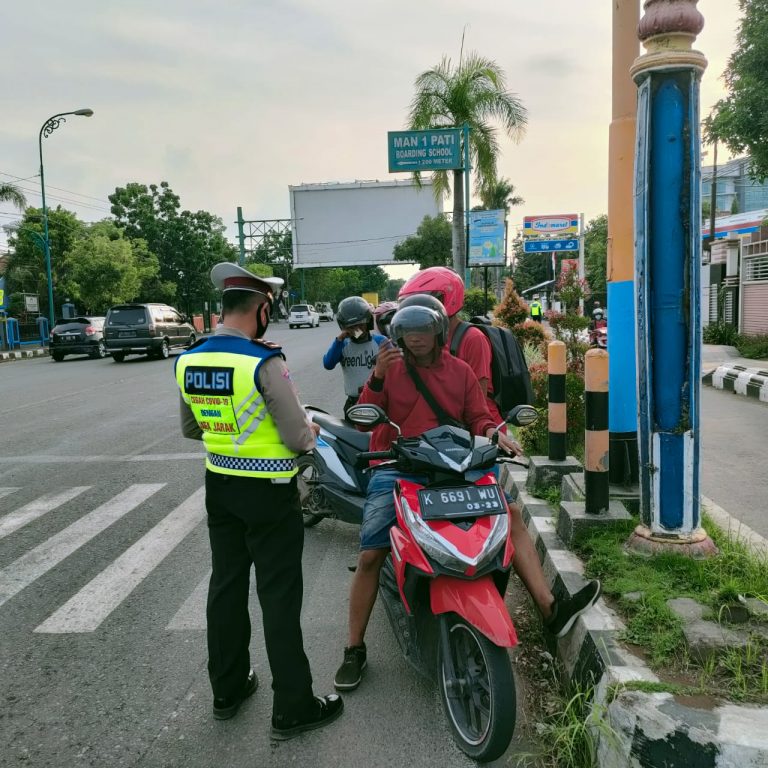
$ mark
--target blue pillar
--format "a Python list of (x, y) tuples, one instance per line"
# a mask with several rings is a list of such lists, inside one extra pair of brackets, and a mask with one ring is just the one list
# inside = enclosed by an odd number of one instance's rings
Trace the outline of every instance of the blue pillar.
[(714, 546), (701, 529), (699, 489), (701, 340), (700, 329), (700, 267), (701, 263), (699, 95), (700, 79), (706, 65), (705, 57), (690, 46), (704, 23), (692, 0), (680, 0), (681, 14), (673, 18), (664, 15), (657, 0), (651, 0), (638, 30), (648, 51), (633, 66), (633, 75), (638, 87), (638, 106), (635, 174), (635, 284), (640, 466), (641, 522), (631, 542), (634, 547), (657, 549), (683, 544), (700, 557), (714, 551)]

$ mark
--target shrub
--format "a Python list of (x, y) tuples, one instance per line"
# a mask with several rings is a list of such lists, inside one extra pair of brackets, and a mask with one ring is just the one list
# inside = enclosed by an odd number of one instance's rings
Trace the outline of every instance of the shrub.
[(742, 336), (738, 336), (734, 342), (740, 354), (744, 357), (752, 359), (768, 359), (768, 335), (764, 335)]
[(546, 345), (550, 339), (544, 328), (540, 323), (530, 320), (526, 321), (513, 327), (512, 330), (518, 341), (523, 347), (530, 345), (538, 348), (546, 358)]
[(736, 328), (732, 325), (721, 322), (711, 323), (703, 328), (703, 342), (707, 344), (716, 344), (738, 346), (739, 336)]
[(511, 279), (507, 278), (505, 284), (505, 293), (500, 303), (494, 313), (496, 319), (509, 328), (513, 328), (518, 325), (525, 322), (529, 315), (529, 307), (516, 291), (514, 287), (514, 283)]
[(487, 312), (493, 311), (497, 303), (496, 298), (490, 291), (485, 294), (483, 290), (479, 288), (473, 288), (465, 291), (463, 312), (469, 317), (477, 315), (484, 315), (486, 312), (486, 296), (487, 294)]
[(583, 371), (584, 357), (589, 345), (584, 333), (590, 324), (589, 318), (574, 313), (562, 314), (549, 311), (546, 315), (556, 339), (563, 341), (566, 345), (568, 369), (575, 371)]
[[(525, 453), (529, 455), (548, 455), (548, 378), (546, 362), (529, 365), (529, 369), (535, 399), (534, 403), (539, 412), (539, 419), (532, 425), (519, 430), (520, 441)], [(567, 440), (567, 451), (582, 460), (584, 449), (584, 433), (585, 425), (584, 402), (584, 383), (583, 374), (578, 372), (568, 372), (566, 376)]]

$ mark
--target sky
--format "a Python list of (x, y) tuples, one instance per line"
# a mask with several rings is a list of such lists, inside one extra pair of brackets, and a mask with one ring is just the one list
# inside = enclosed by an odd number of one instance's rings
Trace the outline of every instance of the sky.
[[(611, 0), (408, 0), (136, 0), (121, 4), (94, 0), (31, 0), (4, 4), (0, 34), (0, 180), (19, 183), (31, 204), (40, 205), (38, 130), (50, 115), (88, 106), (94, 117), (71, 117), (43, 143), (47, 203), (71, 209), (88, 222), (109, 216), (108, 194), (132, 181), (148, 184), (168, 181), (186, 210), (209, 210), (223, 219), (234, 241), (236, 208), (242, 205), (245, 219), (289, 218), (289, 185), (314, 182), (401, 178), (387, 173), (386, 132), (405, 128), (415, 77), (447, 56), (457, 61), (464, 31), (464, 48), (496, 60), (506, 73), (508, 89), (517, 94), (529, 111), (528, 129), (519, 145), (501, 137), (500, 175), (510, 178), (526, 202), (511, 211), (514, 226), (526, 215), (583, 212), (587, 220), (607, 211), (608, 130), (611, 117)], [(695, 45), (710, 61), (702, 82), (702, 115), (725, 93), (721, 75), (733, 49), (739, 16), (738, 0), (699, 0), (706, 25)], [(16, 218), (9, 205), (0, 205), (0, 226)], [(415, 267), (397, 267), (396, 276), (412, 273)], [(7, 241), (0, 231), (0, 253)]]

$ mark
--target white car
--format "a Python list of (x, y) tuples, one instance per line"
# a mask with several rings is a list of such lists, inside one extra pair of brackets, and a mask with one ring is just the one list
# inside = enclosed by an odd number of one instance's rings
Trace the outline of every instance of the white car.
[(312, 327), (319, 327), (320, 323), (320, 318), (319, 314), (311, 304), (296, 304), (291, 307), (289, 318), (289, 328), (291, 329), (305, 325)]
[(326, 302), (317, 302), (316, 307), (321, 321), (333, 321), (335, 316), (332, 307), (330, 303)]

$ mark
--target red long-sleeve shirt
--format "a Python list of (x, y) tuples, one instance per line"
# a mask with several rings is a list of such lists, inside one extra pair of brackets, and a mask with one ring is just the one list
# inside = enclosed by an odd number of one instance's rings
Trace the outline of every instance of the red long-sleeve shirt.
[[(467, 426), (472, 434), (484, 435), (489, 427), (496, 427), (475, 374), (469, 365), (443, 349), (439, 360), (429, 367), (418, 367), (418, 374), (435, 399), (448, 415)], [(358, 402), (376, 404), (383, 408), (391, 420), (401, 428), (404, 437), (415, 437), (440, 424), (433, 411), (418, 391), (407, 371), (403, 361), (399, 360), (392, 364), (386, 373), (381, 391), (373, 391), (368, 380), (362, 391)], [(396, 436), (396, 431), (387, 424), (374, 428), (371, 438), (370, 451), (381, 451), (389, 449), (392, 441)]]

